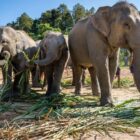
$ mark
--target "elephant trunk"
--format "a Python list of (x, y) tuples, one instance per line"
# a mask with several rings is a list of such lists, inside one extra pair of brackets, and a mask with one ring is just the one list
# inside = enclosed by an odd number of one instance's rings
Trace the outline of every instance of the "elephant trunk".
[(139, 55), (140, 49), (137, 49), (135, 50), (134, 50), (133, 54), (134, 52), (133, 56), (133, 60), (132, 65), (134, 77), (135, 83), (137, 87), (137, 88), (139, 91), (140, 93), (140, 60), (139, 62), (140, 58), (140, 53)]
[(0, 60), (0, 66), (2, 66), (6, 64), (10, 58), (11, 55), (10, 54), (8, 51), (3, 51), (1, 55), (3, 58), (4, 59)]
[(50, 64), (57, 59), (57, 55), (52, 53), (50, 53), (46, 55), (46, 58), (40, 60), (36, 60), (35, 63), (36, 64), (40, 65), (41, 66), (49, 65)]
[(3, 47), (4, 46), (0, 45), (0, 53), (2, 51)]

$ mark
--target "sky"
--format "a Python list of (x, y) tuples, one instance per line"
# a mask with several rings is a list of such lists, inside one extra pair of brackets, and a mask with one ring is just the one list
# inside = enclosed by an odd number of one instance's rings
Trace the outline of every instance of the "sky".
[[(96, 9), (97, 9), (102, 6), (111, 6), (120, 0), (0, 0), (1, 4), (0, 5), (0, 26), (6, 25), (8, 23), (14, 21), (16, 21), (17, 17), (18, 17), (24, 12), (26, 12), (31, 18), (36, 19), (34, 18), (39, 18), (41, 15), (41, 13), (51, 9), (56, 8), (62, 3), (66, 4), (71, 11), (73, 7), (73, 6), (78, 3), (82, 4), (86, 9), (91, 9), (89, 8), (93, 7)], [(126, 0), (129, 2), (135, 4), (138, 9), (140, 9), (140, 0)]]

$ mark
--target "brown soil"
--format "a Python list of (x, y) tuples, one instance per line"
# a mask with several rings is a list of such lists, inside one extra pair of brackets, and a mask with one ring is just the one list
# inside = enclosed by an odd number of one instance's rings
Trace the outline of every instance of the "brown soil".
[[(82, 136), (81, 135), (81, 140), (113, 140), (111, 139), (118, 140), (139, 140), (140, 138), (140, 128), (138, 129), (137, 129), (135, 133), (130, 133), (130, 134), (118, 132), (110, 132), (110, 137), (106, 135), (103, 135), (97, 132), (91, 130), (91, 131), (87, 133)], [(112, 90), (112, 93), (114, 101), (116, 102), (124, 100), (139, 98), (139, 93), (135, 87), (132, 87), (128, 88), (117, 88)], [(4, 121), (9, 121), (13, 119), (13, 118), (17, 116), (22, 112), (18, 112), (18, 108), (20, 108), (20, 111), (21, 111), (22, 106), (25, 110), (25, 106), (27, 108), (32, 105), (29, 103), (12, 103), (12, 106), (16, 105), (17, 106), (17, 110), (12, 110), (2, 113), (0, 113), (0, 126), (4, 123), (6, 122)], [(65, 93), (69, 94), (74, 92), (74, 87), (70, 86), (66, 88), (62, 88), (62, 92)], [(91, 94), (91, 88), (88, 86), (84, 86), (82, 92), (82, 94)], [(122, 72), (122, 77), (128, 76), (132, 77), (128, 69), (124, 69), (120, 72)], [(71, 72), (68, 70), (67, 72), (66, 70), (63, 78), (67, 78), (71, 77)], [(72, 138), (67, 138), (67, 140), (72, 140)], [(1, 75), (0, 78), (1, 79), (2, 79)], [(8, 104), (11, 105), (11, 103)], [(44, 90), (43, 93), (45, 92)]]

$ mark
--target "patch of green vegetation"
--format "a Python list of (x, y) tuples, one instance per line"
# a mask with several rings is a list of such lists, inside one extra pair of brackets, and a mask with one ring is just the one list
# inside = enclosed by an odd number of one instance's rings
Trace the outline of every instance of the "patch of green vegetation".
[[(125, 78), (121, 78), (120, 83), (120, 87), (125, 87), (126, 88), (131, 86), (134, 85), (134, 82), (132, 78), (126, 77)], [(116, 78), (113, 82), (113, 87), (116, 88), (118, 87), (118, 82)]]
[[(55, 94), (49, 97), (40, 98), (30, 107), (21, 115), (13, 119), (13, 122), (20, 120), (32, 120), (30, 119), (36, 120), (43, 121), (43, 124), (30, 125), (27, 127), (31, 127), (34, 131), (30, 131), (30, 134), (34, 134), (36, 129), (41, 132), (44, 130), (45, 133), (45, 128), (49, 128), (48, 132), (49, 131), (52, 135), (47, 134), (49, 138), (63, 138), (63, 136), (70, 135), (79, 134), (92, 129), (93, 130), (98, 131), (102, 133), (104, 132), (105, 134), (109, 135), (109, 131), (134, 132), (134, 128), (139, 127), (140, 125), (140, 100), (138, 99), (134, 99), (128, 100), (116, 105), (115, 107), (102, 107), (98, 105), (99, 99), (99, 98), (91, 96), (82, 96), (66, 95), (62, 94), (58, 95), (59, 94)], [(54, 127), (56, 131), (54, 133)], [(22, 134), (22, 130), (21, 128), (21, 132)], [(5, 108), (7, 107), (6, 105)], [(44, 129), (41, 128), (43, 127)]]
[(11, 109), (10, 103), (0, 103), (0, 113), (6, 112), (7, 111)]
[(72, 80), (70, 79), (65, 79), (64, 81), (63, 79), (61, 83), (62, 87), (66, 87), (72, 85)]
[(91, 84), (91, 80), (90, 76), (86, 76), (85, 80), (85, 84), (87, 84), (87, 85)]
[[(98, 106), (98, 103), (99, 99), (91, 96), (77, 96), (59, 95), (53, 95), (53, 96), (43, 99), (41, 99), (35, 104), (30, 108), (28, 109), (26, 113), (14, 119), (14, 120), (23, 119), (38, 119), (43, 118), (47, 115), (52, 119), (63, 119), (61, 118), (69, 119), (67, 118), (76, 119), (80, 119), (82, 120), (86, 123), (81, 125), (86, 125), (87, 122), (85, 121), (95, 118), (100, 118), (103, 122), (105, 118), (109, 118), (109, 120), (108, 121), (113, 119), (115, 122), (117, 119), (118, 123), (120, 120), (120, 125), (123, 121), (123, 124), (130, 125), (139, 126), (140, 124), (140, 104), (138, 99), (134, 100), (129, 100), (122, 103), (113, 107), (102, 107)], [(96, 120), (99, 121), (98, 119)]]

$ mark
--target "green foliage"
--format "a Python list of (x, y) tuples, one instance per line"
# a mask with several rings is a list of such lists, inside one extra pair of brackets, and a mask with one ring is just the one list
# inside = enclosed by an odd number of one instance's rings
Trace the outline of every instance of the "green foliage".
[(128, 56), (128, 60), (130, 60), (130, 56), (131, 56), (129, 51), (127, 49), (121, 48), (120, 51), (119, 61), (120, 60), (119, 62), (121, 67), (125, 66), (124, 59), (125, 56)]
[(18, 16), (17, 20), (7, 24), (7, 25), (20, 30), (24, 30), (29, 33), (29, 35), (33, 37), (36, 40), (42, 39), (43, 35), (44, 32), (50, 30), (55, 31), (59, 31), (65, 33), (63, 34), (68, 34), (71, 29), (76, 22), (80, 19), (89, 15), (94, 14), (95, 9), (92, 7), (89, 9), (85, 9), (83, 5), (80, 5), (79, 3), (74, 6), (72, 11), (69, 10), (66, 4), (60, 4), (57, 8), (49, 10), (46, 11), (42, 13), (40, 18), (34, 20), (25, 13), (23, 13), (19, 18)]
[(30, 32), (31, 29), (33, 24), (33, 20), (25, 13), (24, 13), (18, 18), (17, 19), (18, 27), (16, 27), (27, 32)]
[[(77, 134), (90, 130), (94, 130), (99, 132), (103, 132), (108, 135), (109, 135), (109, 131), (128, 132), (128, 133), (133, 132), (134, 132), (134, 128), (139, 127), (140, 125), (140, 108), (139, 99), (134, 99), (125, 101), (119, 104), (114, 107), (99, 107), (97, 102), (99, 101), (98, 99), (92, 96), (88, 96), (56, 95), (55, 94), (45, 99), (40, 99), (23, 114), (13, 119), (13, 121), (16, 121), (22, 119), (39, 119), (39, 120), (44, 118), (46, 123), (46, 127), (48, 126), (50, 131), (51, 131), (52, 129), (55, 134), (53, 125), (51, 125), (51, 123), (55, 124), (55, 128), (58, 126), (60, 126), (56, 134), (53, 135), (53, 138), (61, 138), (65, 135), (72, 135)], [(37, 126), (33, 129), (41, 127), (41, 129), (43, 125)], [(61, 121), (63, 122), (63, 125), (60, 125)], [(66, 123), (64, 123), (68, 121), (69, 125)], [(50, 120), (48, 121), (46, 122), (46, 120)], [(40, 130), (43, 131), (43, 129)], [(51, 135), (50, 138), (52, 138)]]
[(82, 7), (82, 5), (78, 3), (79, 4), (76, 4), (73, 8), (73, 16), (75, 20), (75, 22), (76, 22), (82, 18), (86, 16), (86, 11), (84, 7), (83, 5)]
[[(132, 78), (126, 77), (125, 78), (121, 78), (120, 83), (120, 87), (125, 87), (126, 88), (132, 86), (134, 84), (134, 80)], [(116, 78), (113, 82), (113, 86), (114, 88), (118, 87), (118, 82)]]
[(7, 61), (3, 67), (5, 77), (4, 75), (4, 77), (6, 79), (2, 79), (5, 81), (5, 85), (4, 83), (0, 88), (0, 101), (3, 100), (4, 97), (8, 95), (5, 94), (10, 90), (11, 90), (12, 86), (10, 82), (8, 80), (8, 66), (11, 65), (11, 62), (8, 58)]
[(62, 80), (61, 85), (64, 87), (70, 86), (72, 82), (72, 80), (70, 79), (64, 79), (66, 80)]
[(89, 16), (94, 14), (95, 10), (95, 8), (93, 7), (88, 10), (86, 10), (86, 15)]

